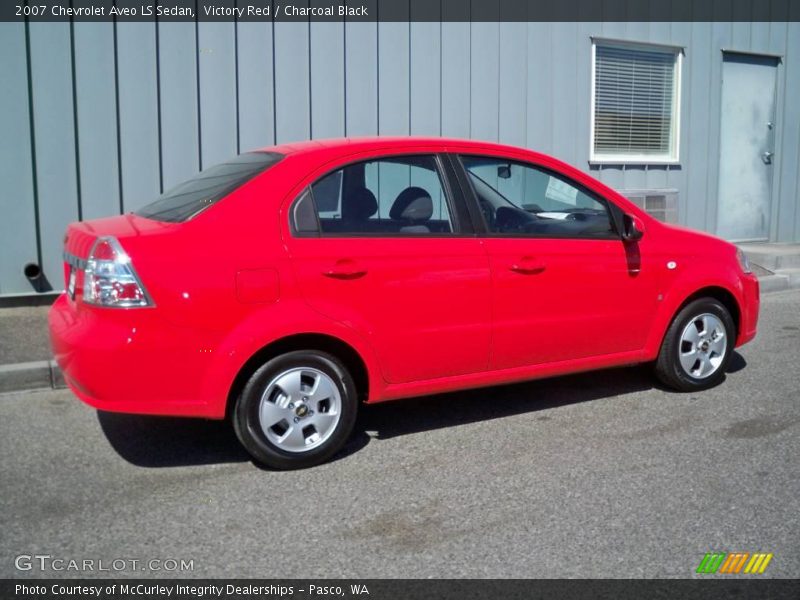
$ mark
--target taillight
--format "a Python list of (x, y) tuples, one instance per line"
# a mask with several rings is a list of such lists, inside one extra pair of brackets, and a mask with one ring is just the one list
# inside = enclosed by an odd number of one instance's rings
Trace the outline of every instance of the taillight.
[(141, 307), (152, 306), (152, 302), (135, 272), (128, 256), (115, 238), (110, 236), (97, 238), (88, 256), (84, 277), (84, 285), (83, 302), (105, 307)]

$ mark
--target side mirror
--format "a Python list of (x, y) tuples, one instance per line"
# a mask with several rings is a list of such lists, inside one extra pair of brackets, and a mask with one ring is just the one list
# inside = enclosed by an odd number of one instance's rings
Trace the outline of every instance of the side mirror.
[(645, 231), (643, 223), (638, 217), (630, 214), (625, 214), (623, 217), (623, 225), (622, 240), (628, 242), (639, 241), (643, 236)]

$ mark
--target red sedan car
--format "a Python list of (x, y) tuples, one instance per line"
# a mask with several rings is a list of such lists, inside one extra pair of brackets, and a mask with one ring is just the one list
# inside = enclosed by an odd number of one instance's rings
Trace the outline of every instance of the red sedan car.
[(692, 392), (721, 382), (734, 348), (755, 337), (760, 290), (743, 254), (734, 245), (705, 234), (662, 224), (592, 177), (549, 156), (498, 144), (446, 139), (372, 138), (286, 144), (246, 154), (205, 170), (133, 214), (71, 224), (65, 236), (65, 291), (51, 309), (49, 319), (53, 348), (70, 388), (86, 403), (106, 411), (232, 419), (238, 437), (255, 460), (274, 468), (306, 467), (330, 458), (350, 436), (359, 404), (652, 361), (660, 381), (675, 389)]

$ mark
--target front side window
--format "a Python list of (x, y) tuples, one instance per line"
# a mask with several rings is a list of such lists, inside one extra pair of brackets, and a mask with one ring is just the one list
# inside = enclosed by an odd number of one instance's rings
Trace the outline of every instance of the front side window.
[[(319, 232), (323, 235), (426, 235), (449, 234), (455, 230), (445, 190), (435, 156), (390, 157), (352, 164), (332, 172), (312, 184), (310, 197), (317, 216)], [(310, 201), (301, 196), (296, 203), (301, 207), (293, 213), (295, 232), (307, 233), (310, 221), (307, 217), (301, 225), (297, 217), (308, 214), (302, 205)]]
[(602, 238), (617, 237), (606, 203), (584, 188), (560, 175), (529, 164), (491, 157), (462, 156), (461, 159), (474, 191), (489, 232), (499, 234), (547, 237)]
[(593, 99), (592, 160), (597, 162), (638, 163), (676, 162), (678, 158), (678, 146), (681, 54), (679, 48), (596, 40), (593, 46)]

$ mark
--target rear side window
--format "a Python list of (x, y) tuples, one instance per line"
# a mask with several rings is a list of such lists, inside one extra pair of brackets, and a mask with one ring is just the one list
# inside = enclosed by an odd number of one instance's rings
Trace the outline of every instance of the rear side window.
[(240, 187), (245, 183), (274, 165), (282, 158), (282, 154), (271, 152), (251, 152), (242, 154), (226, 162), (208, 168), (163, 194), (153, 202), (136, 211), (136, 215), (150, 219), (168, 222), (182, 222), (187, 221)]
[(328, 174), (317, 181), (297, 199), (293, 211), (293, 229), (297, 234), (318, 232), (322, 235), (364, 235), (371, 236), (394, 235), (440, 235), (453, 233), (456, 229), (451, 213), (445, 186), (435, 157), (431, 155), (395, 156), (351, 164)]

